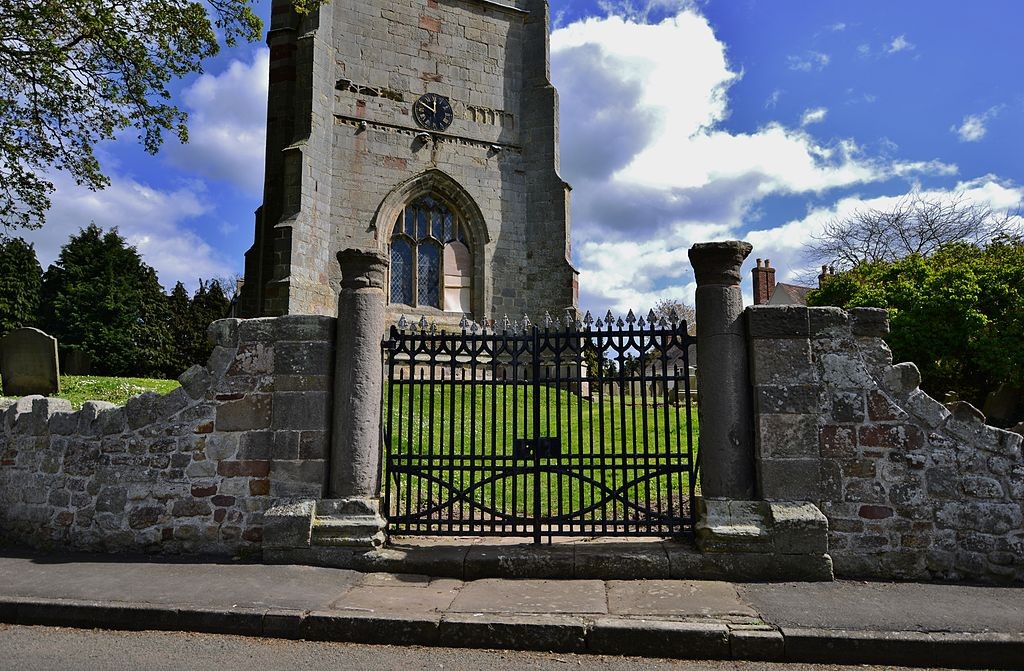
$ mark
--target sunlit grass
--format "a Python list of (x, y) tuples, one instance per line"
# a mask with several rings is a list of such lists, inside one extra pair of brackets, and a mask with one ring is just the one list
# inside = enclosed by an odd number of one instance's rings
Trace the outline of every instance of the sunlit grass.
[(119, 405), (124, 405), (129, 398), (150, 391), (160, 394), (169, 393), (180, 386), (177, 380), (121, 377), (75, 376), (60, 376), (61, 393), (50, 396), (69, 400), (75, 410), (81, 408), (84, 402), (91, 400), (110, 402)]

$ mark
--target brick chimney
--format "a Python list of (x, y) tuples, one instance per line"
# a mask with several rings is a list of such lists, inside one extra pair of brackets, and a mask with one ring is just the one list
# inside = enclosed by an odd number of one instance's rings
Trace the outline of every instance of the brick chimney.
[(756, 267), (752, 269), (753, 279), (753, 299), (755, 305), (767, 304), (771, 298), (775, 288), (775, 269), (770, 266), (770, 258), (763, 261), (759, 257), (756, 261)]
[(827, 280), (836, 275), (836, 271), (834, 266), (822, 265), (822, 270), (818, 277), (818, 288), (820, 289), (824, 284)]

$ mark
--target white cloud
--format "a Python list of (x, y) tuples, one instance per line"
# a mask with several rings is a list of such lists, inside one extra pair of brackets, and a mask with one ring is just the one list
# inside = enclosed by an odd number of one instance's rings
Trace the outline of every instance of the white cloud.
[(800, 125), (805, 126), (824, 121), (828, 112), (827, 108), (823, 107), (814, 108), (805, 110), (801, 117)]
[(791, 70), (806, 72), (816, 71), (820, 71), (830, 64), (831, 58), (829, 54), (815, 51), (808, 51), (800, 55), (792, 55), (787, 58), (787, 61)]
[(987, 124), (999, 114), (1004, 109), (1002, 105), (990, 107), (986, 112), (978, 114), (966, 115), (959, 126), (954, 125), (949, 129), (958, 136), (961, 142), (975, 142), (979, 141), (985, 137), (987, 133)]
[(780, 89), (775, 89), (769, 96), (765, 103), (765, 109), (773, 109), (776, 107), (784, 92)]
[[(552, 77), (560, 92), (562, 173), (573, 185), (574, 253), (581, 272), (581, 305), (586, 309), (644, 308), (659, 299), (692, 296), (686, 249), (697, 240), (741, 236), (763, 200), (775, 195), (824, 194), (830, 190), (870, 184), (894, 178), (955, 173), (957, 167), (936, 161), (898, 161), (870, 156), (850, 138), (821, 143), (803, 130), (774, 122), (744, 133), (726, 131), (721, 125), (729, 116), (728, 89), (742, 76), (727, 62), (725, 45), (718, 40), (706, 18), (692, 7), (654, 25), (615, 16), (576, 22), (554, 31), (551, 39)], [(810, 67), (825, 67), (828, 55), (810, 52)], [(822, 120), (827, 110), (808, 110), (808, 123)], [(766, 106), (777, 100), (782, 90), (772, 93)]]
[(235, 185), (250, 195), (258, 196), (262, 192), (263, 180), (269, 64), (269, 50), (265, 48), (254, 49), (251, 62), (233, 60), (221, 74), (205, 74), (197, 78), (181, 95), (189, 115), (189, 144), (183, 145), (175, 144), (167, 148), (167, 155), (174, 164), (190, 172)]
[(833, 32), (842, 32), (847, 28), (847, 24), (843, 22), (838, 22), (833, 24), (828, 28)]
[(917, 46), (907, 40), (905, 34), (901, 34), (901, 35), (894, 37), (890, 42), (886, 49), (889, 54), (894, 54), (903, 51), (907, 51), (914, 50)]
[(106, 231), (116, 226), (129, 243), (137, 248), (146, 263), (156, 270), (164, 287), (170, 289), (179, 280), (191, 289), (195, 287), (199, 277), (207, 278), (228, 275), (237, 264), (225, 259), (196, 233), (185, 228), (185, 221), (211, 213), (213, 207), (204, 197), (204, 186), (194, 182), (184, 183), (166, 190), (158, 189), (124, 176), (111, 174), (111, 186), (96, 193), (77, 185), (62, 172), (52, 177), (56, 187), (46, 225), (40, 229), (21, 233), (29, 242), (34, 242), (38, 257), (44, 269), (56, 260), (61, 247), (80, 229), (94, 222)]

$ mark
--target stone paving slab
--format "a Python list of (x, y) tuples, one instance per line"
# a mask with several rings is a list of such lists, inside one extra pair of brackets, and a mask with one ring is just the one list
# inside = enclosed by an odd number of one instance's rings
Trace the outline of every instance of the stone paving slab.
[(462, 581), (451, 579), (440, 579), (424, 583), (413, 583), (404, 585), (397, 581), (383, 585), (366, 585), (353, 587), (330, 605), (331, 609), (347, 611), (384, 612), (439, 613), (449, 610), (463, 585)]
[(301, 566), (269, 566), (233, 563), (204, 563), (199, 569), (195, 563), (155, 562), (105, 557), (98, 561), (94, 556), (67, 556), (58, 561), (12, 557), (0, 559), (0, 593), (6, 596), (44, 596), (59, 598), (162, 604), (199, 604), (205, 606), (240, 607), (268, 607), (314, 609), (325, 607), (337, 599), (363, 577), (354, 571)]
[(604, 583), (596, 580), (517, 580), (483, 579), (467, 583), (451, 607), (451, 612), (513, 614), (536, 613), (561, 614), (566, 613), (589, 614), (607, 614), (607, 597)]
[(715, 581), (644, 580), (640, 581), (611, 581), (607, 583), (609, 613), (621, 615), (691, 617), (719, 617), (732, 616), (754, 618), (758, 617), (758, 612), (741, 600), (735, 586), (730, 583)]

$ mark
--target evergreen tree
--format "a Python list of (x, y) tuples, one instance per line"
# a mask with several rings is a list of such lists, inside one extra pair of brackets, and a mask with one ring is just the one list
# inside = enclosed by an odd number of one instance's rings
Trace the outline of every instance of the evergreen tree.
[(188, 368), (191, 364), (192, 331), (190, 327), (191, 317), (191, 300), (183, 284), (179, 280), (167, 298), (168, 305), (169, 329), (172, 345), (172, 351), (167, 363), (164, 373), (169, 377), (176, 376)]
[(38, 317), (42, 271), (33, 246), (20, 238), (9, 238), (0, 236), (0, 337), (17, 328), (27, 326), (36, 326)]
[(76, 347), (91, 356), (93, 373), (103, 375), (152, 376), (166, 370), (173, 348), (167, 299), (153, 269), (143, 262), (136, 249), (128, 245), (115, 228), (105, 233), (93, 223), (63, 246), (57, 262), (44, 273), (42, 289), (42, 321), (46, 329), (57, 337), (62, 347)]

